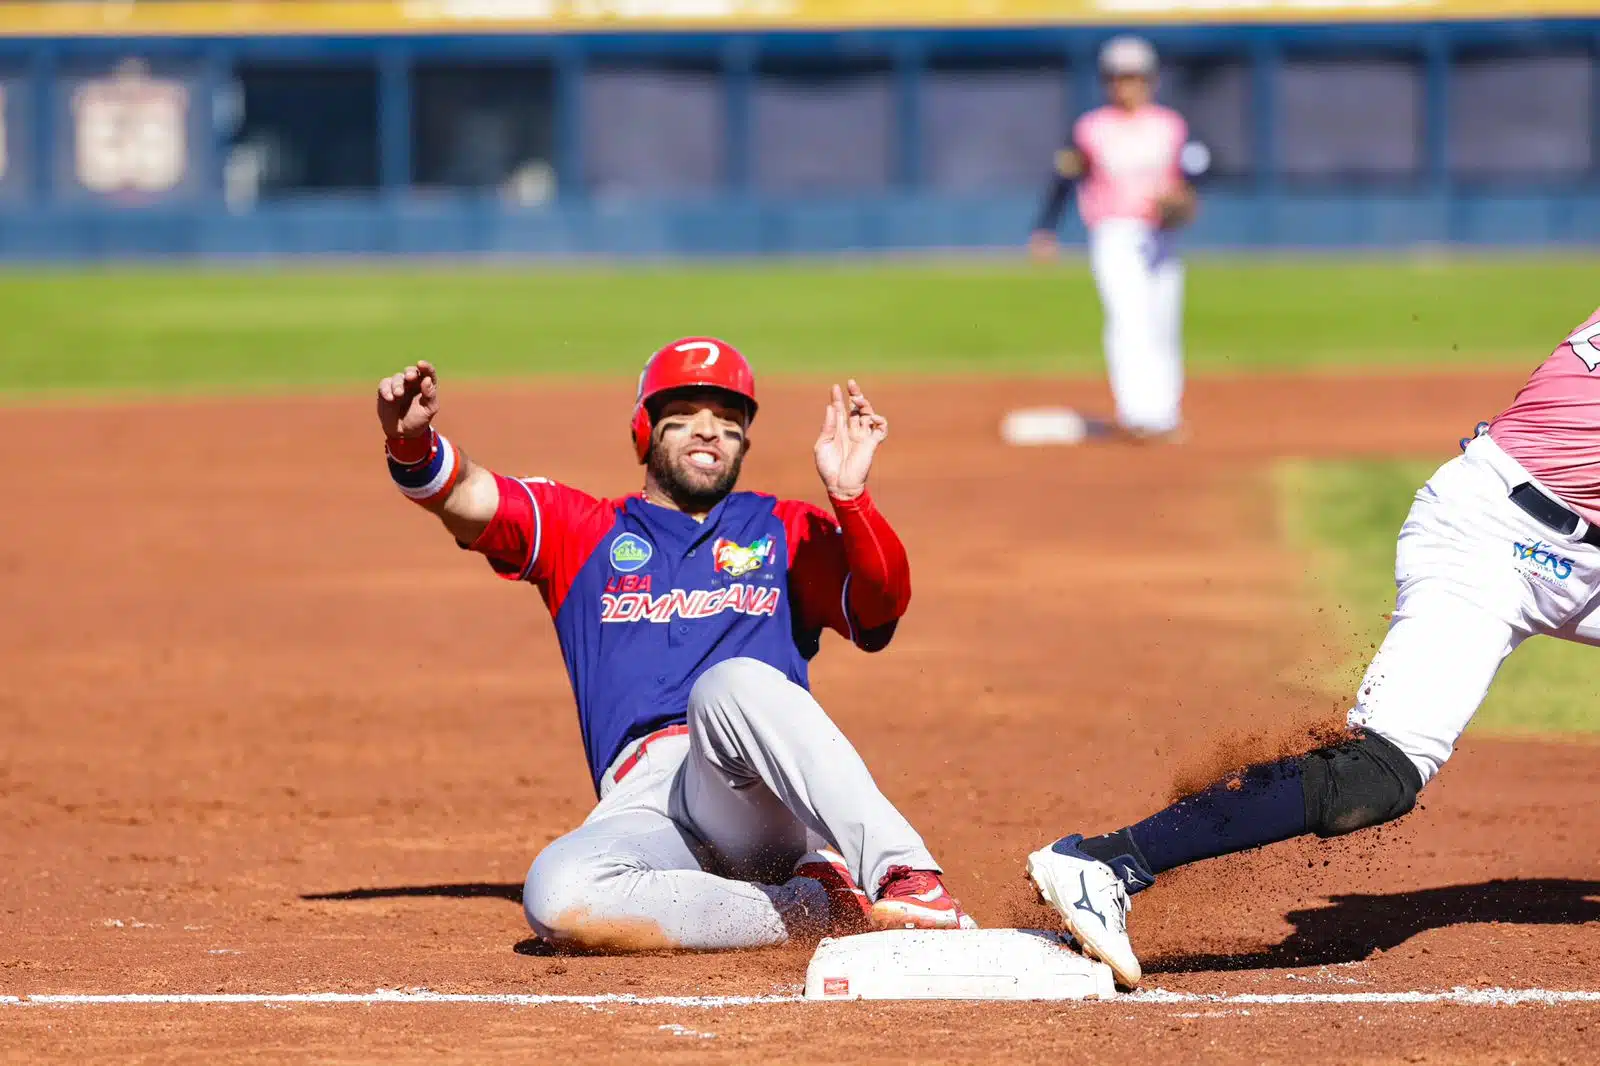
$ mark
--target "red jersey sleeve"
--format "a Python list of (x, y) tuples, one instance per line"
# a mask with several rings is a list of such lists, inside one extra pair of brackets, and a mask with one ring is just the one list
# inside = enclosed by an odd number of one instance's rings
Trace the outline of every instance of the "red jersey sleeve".
[(887, 646), (910, 601), (909, 563), (902, 543), (868, 496), (851, 501), (834, 501), (835, 515), (800, 501), (781, 501), (775, 509), (785, 525), (790, 559), (790, 588), (801, 624), (813, 629), (833, 629), (864, 650), (877, 651)]
[(483, 555), (497, 574), (509, 580), (527, 581), (540, 587), (552, 615), (558, 611), (579, 569), (615, 523), (618, 501), (598, 499), (579, 490), (542, 478), (518, 479), (495, 474), (500, 499), (495, 515), (479, 538), (466, 547)]

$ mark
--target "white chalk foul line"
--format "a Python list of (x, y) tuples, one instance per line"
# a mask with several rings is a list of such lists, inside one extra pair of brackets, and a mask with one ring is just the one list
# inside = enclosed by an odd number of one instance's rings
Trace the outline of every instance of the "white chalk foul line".
[(803, 997), (792, 995), (746, 996), (646, 996), (614, 993), (587, 995), (528, 994), (502, 993), (456, 994), (417, 990), (407, 991), (380, 989), (370, 993), (337, 993), (333, 992), (270, 994), (235, 993), (193, 994), (170, 993), (98, 994), (45, 994), (17, 997), (0, 997), (0, 1006), (57, 1005), (327, 1005), (438, 1004), (525, 1006), (565, 1005), (623, 1005), (721, 1008), (803, 1002)]
[(1600, 991), (1562, 991), (1539, 989), (1469, 988), (1459, 986), (1446, 991), (1426, 992), (1418, 991), (1384, 992), (1220, 994), (1180, 993), (1157, 988), (1133, 993), (1117, 998), (1118, 1003), (1140, 1002), (1158, 1004), (1186, 1004), (1203, 1003), (1231, 1005), (1312, 1004), (1373, 1004), (1377, 1005), (1450, 1004), (1473, 1006), (1555, 1005), (1577, 1003), (1600, 1003)]
[[(381, 989), (370, 993), (173, 993), (0, 995), (0, 1007), (162, 1005), (347, 1005), (656, 1006), (699, 1008), (725, 1008), (809, 1002), (799, 995), (736, 996), (646, 996), (627, 994), (568, 995), (499, 993), (459, 994)], [(1157, 988), (1118, 996), (1113, 1002), (1120, 1004), (1292, 1005), (1351, 1004), (1386, 1005), (1443, 1004), (1482, 1006), (1600, 1004), (1600, 991), (1565, 991), (1538, 989), (1472, 988), (1459, 987), (1444, 991), (1210, 994), (1175, 992)]]

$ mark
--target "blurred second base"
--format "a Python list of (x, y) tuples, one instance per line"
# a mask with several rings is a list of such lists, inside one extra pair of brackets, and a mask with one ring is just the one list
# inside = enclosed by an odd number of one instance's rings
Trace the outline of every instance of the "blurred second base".
[(1073, 445), (1081, 442), (1091, 434), (1091, 421), (1071, 408), (1029, 408), (1009, 412), (1002, 421), (1001, 436), (1006, 443), (1015, 446)]

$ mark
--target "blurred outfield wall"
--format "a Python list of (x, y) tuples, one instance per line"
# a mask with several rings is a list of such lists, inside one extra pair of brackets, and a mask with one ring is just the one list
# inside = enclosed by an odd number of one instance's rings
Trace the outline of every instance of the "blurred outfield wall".
[(1162, 91), (1213, 149), (1217, 172), (1191, 243), (1219, 247), (1396, 247), (1435, 242), (1536, 245), (1600, 242), (1600, 0), (859, 0), (142, 0), (58, 2), (0, 4), (0, 256), (9, 259), (327, 254), (750, 255), (1018, 245), (1025, 237), (1055, 149), (1076, 114), (1099, 101), (1093, 54), (1108, 35), (1131, 26), (1153, 38), (1167, 62)]

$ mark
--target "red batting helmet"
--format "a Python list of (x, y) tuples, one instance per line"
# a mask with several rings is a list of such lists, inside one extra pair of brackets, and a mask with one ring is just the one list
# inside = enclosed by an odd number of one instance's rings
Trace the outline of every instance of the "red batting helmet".
[(648, 408), (649, 401), (669, 390), (697, 387), (715, 387), (739, 396), (748, 405), (749, 417), (753, 420), (757, 407), (754, 376), (748, 361), (737, 349), (723, 341), (709, 337), (689, 337), (674, 341), (657, 351), (646, 364), (641, 374), (631, 425), (637, 456), (641, 464), (647, 460), (654, 422)]

